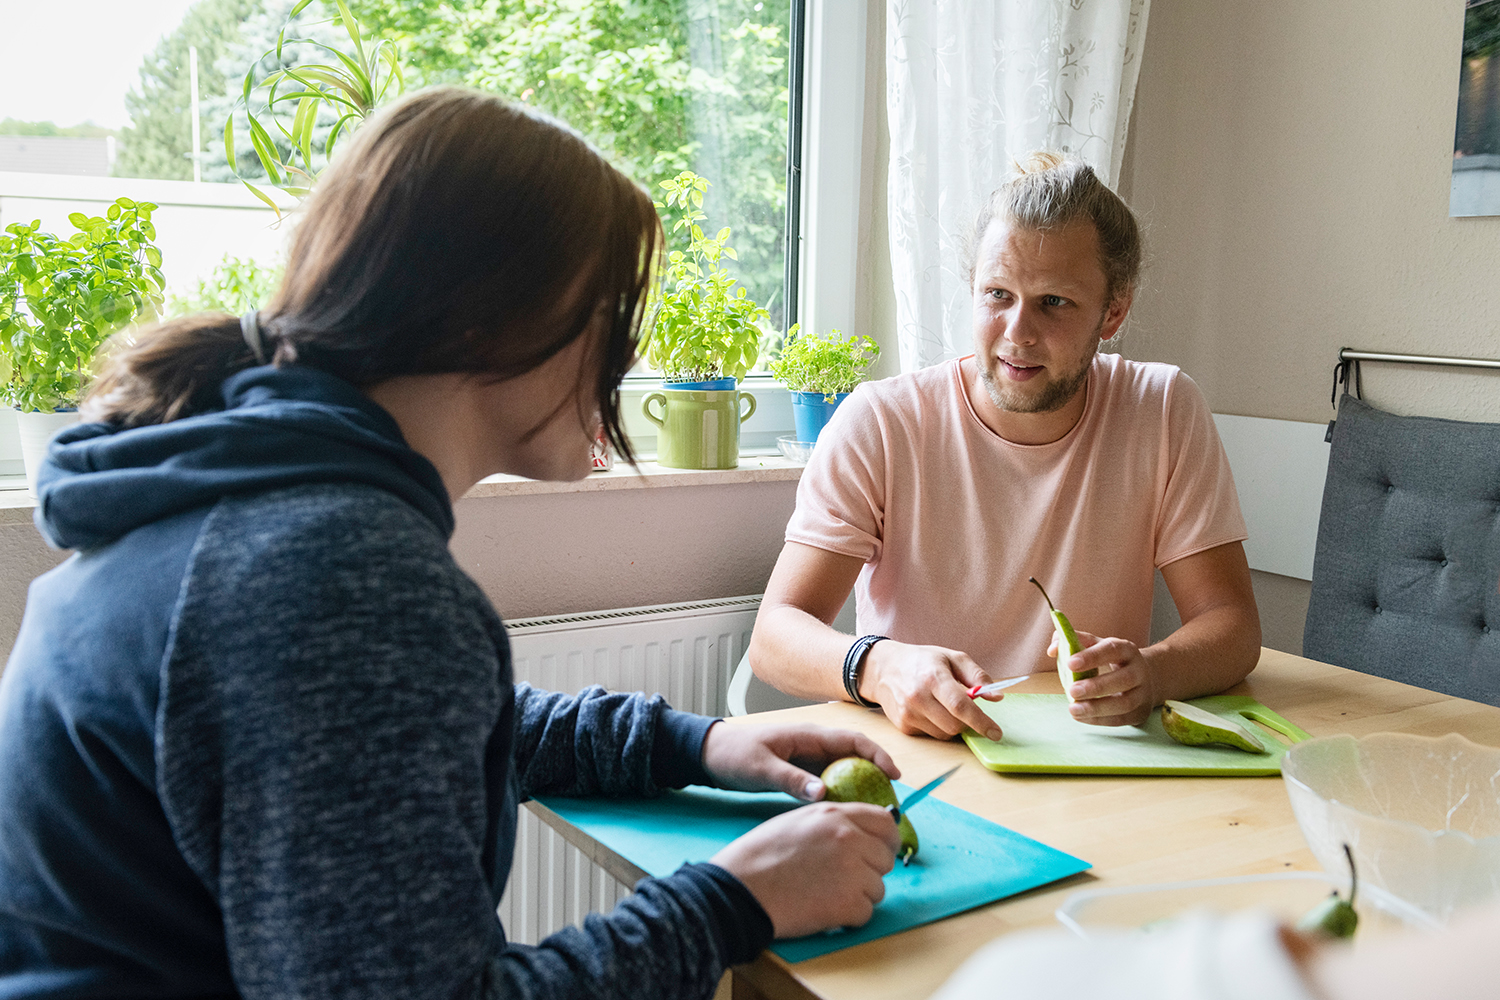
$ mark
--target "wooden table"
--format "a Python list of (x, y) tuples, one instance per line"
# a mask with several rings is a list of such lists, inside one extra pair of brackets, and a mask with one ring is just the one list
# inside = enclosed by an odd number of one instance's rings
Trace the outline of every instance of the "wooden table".
[[(1023, 928), (1056, 927), (1053, 912), (1078, 889), (1318, 868), (1295, 821), (1280, 778), (1085, 776), (998, 774), (985, 770), (961, 742), (948, 743), (899, 734), (881, 714), (846, 704), (832, 703), (729, 720), (737, 724), (767, 721), (801, 721), (858, 730), (874, 738), (913, 780), (938, 773), (959, 762), (964, 766), (933, 795), (1094, 864), (1089, 873), (941, 921), (791, 966), (770, 953), (734, 971), (734, 997), (774, 1000), (813, 997), (855, 1000), (928, 997), (971, 953), (995, 938)], [(1390, 731), (1434, 736), (1456, 731), (1481, 744), (1500, 746), (1500, 709), (1455, 698), (1264, 648), (1256, 672), (1229, 693), (1250, 695), (1315, 736)], [(538, 809), (543, 819), (628, 885), (645, 874), (545, 809)], [(1058, 692), (1056, 678), (1037, 678), (1017, 686), (1016, 691)]]

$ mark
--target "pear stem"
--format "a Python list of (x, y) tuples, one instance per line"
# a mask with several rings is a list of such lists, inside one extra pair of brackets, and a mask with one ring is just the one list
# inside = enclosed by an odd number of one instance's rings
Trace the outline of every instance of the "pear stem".
[(1056, 611), (1055, 607), (1051, 601), (1044, 588), (1034, 576), (1029, 578), (1029, 582), (1036, 586), (1042, 593), (1051, 611)]
[(1351, 876), (1351, 885), (1349, 901), (1349, 905), (1353, 908), (1357, 889), (1357, 872), (1351, 848), (1347, 842), (1342, 845), (1350, 868)]

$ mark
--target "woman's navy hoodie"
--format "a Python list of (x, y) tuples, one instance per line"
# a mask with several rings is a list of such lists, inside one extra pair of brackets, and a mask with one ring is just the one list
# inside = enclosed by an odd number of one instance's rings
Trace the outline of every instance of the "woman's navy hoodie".
[(61, 434), (39, 479), (38, 527), (51, 544), (79, 551), (33, 583), (21, 630), (0, 686), (0, 997), (357, 997), (708, 996), (726, 965), (750, 959), (772, 936), (767, 915), (739, 882), (713, 864), (688, 865), (669, 878), (644, 881), (621, 907), (531, 947), (508, 945), (495, 912), (511, 865), (518, 802), (531, 794), (641, 795), (708, 779), (699, 762), (709, 719), (671, 711), (661, 700), (589, 689), (574, 697), (512, 685), (507, 642), (498, 616), (446, 550), (454, 518), (437, 470), (407, 446), (390, 416), (346, 382), (308, 368), (243, 371), (223, 384), (223, 410), (129, 431), (88, 423)]

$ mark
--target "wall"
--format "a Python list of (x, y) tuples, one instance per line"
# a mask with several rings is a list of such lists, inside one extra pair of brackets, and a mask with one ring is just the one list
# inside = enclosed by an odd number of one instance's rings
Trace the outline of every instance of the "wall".
[(683, 487), (649, 487), (615, 491), (464, 499), (456, 508), (457, 527), (451, 547), (459, 564), (474, 577), (504, 617), (516, 618), (762, 593), (782, 544), (784, 528), (795, 504), (795, 481)]
[[(28, 587), (34, 577), (52, 568), (64, 558), (65, 554), (48, 549), (31, 523), (18, 517), (4, 517), (0, 522), (0, 667), (8, 656), (21, 622)], [(8, 510), (0, 510), (0, 515), (13, 514)]]
[[(1500, 317), (1500, 218), (1449, 218), (1448, 208), (1463, 12), (1461, 0), (1257, 0), (1253, 3), (1154, 0), (1121, 188), (1146, 223), (1153, 260), (1121, 350), (1131, 357), (1179, 364), (1200, 384), (1214, 412), (1305, 421), (1328, 421), (1331, 374), (1339, 347), (1458, 356), (1500, 357), (1495, 318)], [(1500, 375), (1365, 365), (1365, 397), (1387, 411), (1500, 422)], [(1269, 645), (1299, 653), (1308, 584), (1258, 573), (1256, 583)]]

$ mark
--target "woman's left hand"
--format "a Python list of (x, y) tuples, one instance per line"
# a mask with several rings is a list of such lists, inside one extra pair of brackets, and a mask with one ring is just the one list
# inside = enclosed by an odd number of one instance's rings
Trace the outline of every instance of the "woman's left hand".
[(828, 764), (843, 757), (856, 756), (871, 760), (893, 779), (901, 773), (887, 753), (870, 739), (856, 732), (803, 725), (746, 725), (717, 722), (707, 731), (702, 750), (702, 763), (718, 787), (742, 791), (781, 791), (807, 802), (822, 800), (826, 791), (818, 776)]

